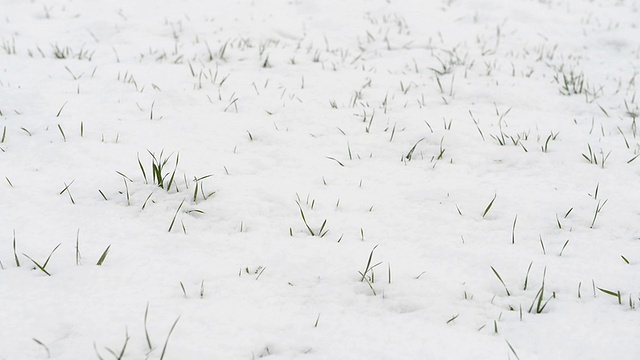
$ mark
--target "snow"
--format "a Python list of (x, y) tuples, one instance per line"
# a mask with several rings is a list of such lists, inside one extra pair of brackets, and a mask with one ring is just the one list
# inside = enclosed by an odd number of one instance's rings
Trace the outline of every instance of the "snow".
[[(294, 0), (211, 2), (188, 1), (6, 1), (1, 6), (0, 45), (0, 220), (0, 359), (80, 359), (101, 358), (146, 359), (365, 359), (636, 359), (640, 357), (638, 307), (640, 301), (639, 162), (637, 75), (640, 70), (639, 2), (630, 0), (473, 1)], [(153, 183), (151, 153), (162, 164), (165, 190)]]

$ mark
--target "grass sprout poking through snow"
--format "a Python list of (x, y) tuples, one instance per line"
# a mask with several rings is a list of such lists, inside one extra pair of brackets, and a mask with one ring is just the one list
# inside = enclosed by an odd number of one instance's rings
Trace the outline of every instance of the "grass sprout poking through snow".
[(165, 342), (160, 356), (160, 360), (163, 360), (165, 355), (169, 340), (180, 318), (181, 317), (178, 317), (173, 324), (170, 329)]
[(193, 195), (193, 202), (196, 203), (197, 201), (199, 190), (203, 200), (206, 200), (211, 196), (215, 194), (215, 192), (205, 193), (202, 182), (203, 180), (213, 176), (214, 175), (210, 174), (205, 176), (199, 177), (194, 177), (193, 181), (195, 184)]
[(150, 352), (153, 348), (148, 331), (147, 324), (148, 313), (149, 307), (149, 303), (147, 302), (144, 315), (144, 325), (145, 337), (148, 347), (148, 348)]
[[(629, 308), (640, 307), (638, 239), (637, 177), (640, 166), (640, 43), (632, 40), (639, 0), (486, 1), (476, 15), (468, 1), (411, 1), (333, 1), (345, 11), (335, 11), (335, 6), (305, 6), (312, 1), (236, 1), (221, 15), (197, 1), (165, 1), (148, 17), (152, 1), (140, 0), (136, 9), (104, 0), (99, 7), (86, 7), (82, 1), (0, 1), (0, 82), (0, 128), (0, 195), (5, 205), (0, 215), (0, 301), (5, 309), (18, 309), (1, 317), (0, 358), (81, 359), (157, 359), (352, 357), (371, 359), (394, 353), (408, 359), (424, 357), (424, 330), (453, 358), (499, 359), (572, 357), (640, 360), (632, 334), (640, 334), (640, 321), (629, 321)], [(335, 342), (336, 314), (356, 329), (372, 329), (377, 334)], [(549, 335), (559, 320), (584, 327), (573, 343)], [(499, 21), (519, 14), (526, 10), (529, 21), (518, 23)], [(78, 316), (56, 310), (61, 303), (76, 308)], [(600, 346), (611, 339), (615, 346)]]
[(615, 292), (610, 290), (605, 289), (598, 287), (597, 288), (598, 290), (608, 295), (616, 297), (618, 300), (618, 302), (621, 306), (622, 302), (621, 299), (621, 295), (620, 291)]
[[(171, 172), (164, 173), (164, 168), (172, 155), (167, 156), (166, 158), (162, 159), (163, 151), (157, 159), (154, 154), (150, 152), (153, 159), (152, 165), (152, 169), (153, 181), (157, 186), (168, 191), (170, 190), (172, 185), (174, 181), (176, 171), (179, 160), (179, 154), (176, 155), (175, 165), (173, 171)], [(171, 176), (167, 183), (166, 179), (171, 173)]]
[(593, 228), (597, 219), (598, 216), (601, 211), (606, 204), (608, 200), (607, 198), (604, 202), (598, 201), (598, 203), (595, 210), (594, 215), (590, 228)]
[(47, 358), (50, 358), (51, 356), (51, 354), (49, 348), (41, 341), (35, 338), (32, 338), (32, 339), (35, 343), (39, 345), (45, 350), (47, 354)]
[(413, 156), (413, 154), (418, 144), (424, 140), (426, 139), (424, 138), (422, 138), (416, 142), (409, 151), (404, 157), (405, 160), (406, 158), (406, 161), (411, 161)]
[(175, 223), (177, 216), (185, 201), (184, 199), (183, 199), (176, 211), (173, 217), (169, 227), (168, 230), (168, 232), (171, 232)]
[(543, 278), (541, 287), (534, 298), (534, 300), (530, 307), (529, 313), (535, 312), (537, 314), (541, 314), (551, 299), (556, 297), (554, 292), (545, 302), (544, 299), (545, 284), (546, 270), (546, 266), (543, 273)]
[(126, 331), (125, 336), (125, 341), (122, 348), (119, 353), (117, 353), (113, 350), (109, 348), (105, 348), (108, 352), (114, 356), (117, 360), (119, 360), (123, 359), (125, 354), (128, 343), (130, 339), (128, 332), (129, 331)]
[(511, 294), (508, 289), (505, 283), (497, 271), (492, 265), (491, 268), (493, 272), (496, 276), (503, 286), (506, 292), (507, 296), (511, 296)]
[(296, 199), (296, 204), (297, 204), (303, 221), (308, 231), (311, 236), (315, 236), (324, 237), (329, 231), (330, 230), (326, 229), (327, 219), (324, 220), (319, 230), (316, 232), (312, 229), (307, 221), (305, 214), (299, 201), (297, 200)]
[(562, 73), (560, 78), (560, 73), (553, 78), (561, 85), (560, 93), (566, 96), (582, 94), (585, 89), (585, 83), (584, 74), (578, 74), (571, 70), (568, 74)]
[(73, 205), (74, 204), (75, 206), (75, 202), (69, 189), (72, 184), (73, 184), (75, 180), (73, 180), (68, 184), (64, 183), (65, 185), (65, 186), (61, 192), (59, 194), (61, 195), (66, 192), (67, 192), (68, 195)]
[[(175, 175), (179, 161), (179, 152), (175, 158), (175, 165), (172, 171), (167, 171), (166, 166), (174, 154), (170, 154), (164, 157), (164, 151), (163, 149), (157, 157), (155, 153), (147, 150), (152, 159), (151, 170), (152, 178), (151, 180), (153, 184), (170, 192), (172, 186), (175, 182)], [(147, 173), (139, 158), (138, 159), (138, 163), (146, 183), (148, 183)]]
[(23, 255), (33, 262), (33, 263), (36, 267), (38, 269), (45, 273), (46, 275), (51, 276), (51, 274), (46, 270), (46, 266), (47, 266), (54, 252), (60, 247), (61, 243), (59, 243), (51, 252), (43, 264), (41, 264), (37, 262), (33, 259), (27, 255), (23, 253)]
[[(497, 194), (494, 194), (494, 196), (488, 205), (485, 209), (482, 215), (483, 219), (485, 217), (490, 210), (493, 205), (495, 200), (496, 200), (497, 196)], [(515, 227), (515, 221), (514, 223), (514, 229)]]
[(108, 245), (107, 247), (102, 254), (96, 264), (98, 266), (102, 266), (102, 265), (106, 258), (109, 252), (111, 245)]
[(16, 245), (16, 241), (15, 230), (13, 232), (13, 247), (14, 259), (17, 267), (20, 267), (20, 264), (19, 259), (17, 255)]
[[(364, 282), (366, 281), (372, 292), (375, 297), (377, 294), (372, 284), (375, 282), (374, 268), (381, 264), (383, 262), (379, 262), (373, 265), (372, 264), (372, 260), (374, 252), (379, 245), (375, 245), (371, 251), (366, 264), (364, 271), (358, 273), (362, 276), (360, 281)], [(372, 273), (369, 275), (367, 274)]]

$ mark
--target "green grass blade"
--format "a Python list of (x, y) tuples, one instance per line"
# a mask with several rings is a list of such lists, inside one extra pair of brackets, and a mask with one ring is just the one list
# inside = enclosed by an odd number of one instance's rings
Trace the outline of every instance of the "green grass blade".
[(305, 216), (301, 206), (299, 202), (297, 200), (296, 203), (298, 205), (303, 221), (309, 232), (312, 236), (315, 236), (315, 234), (308, 224)]
[(493, 266), (490, 266), (492, 270), (496, 276), (497, 277), (504, 287), (507, 294), (507, 296), (509, 296), (511, 295), (505, 283), (499, 274)]
[(61, 244), (60, 242), (52, 251), (47, 258), (43, 265), (43, 268), (47, 268), (46, 267), (50, 259), (54, 252), (58, 249)]
[(96, 264), (98, 266), (102, 266), (102, 265), (108, 254), (111, 245), (108, 245), (106, 249), (104, 251)]
[(605, 289), (598, 287), (597, 288), (597, 289), (606, 294), (613, 296), (618, 297), (618, 293)]
[(370, 253), (365, 269), (365, 271), (361, 273), (362, 275), (361, 282), (365, 280), (366, 276), (367, 273), (372, 269), (371, 265), (373, 254), (376, 249), (379, 246), (377, 245), (375, 246), (374, 246)]
[(172, 232), (171, 231), (173, 227), (178, 214), (180, 210), (183, 205), (185, 200), (183, 199), (176, 211), (172, 220), (170, 226), (168, 230), (168, 232)]
[(493, 205), (493, 204), (497, 197), (497, 193), (496, 195), (495, 193), (493, 198), (484, 211), (482, 215), (483, 219), (485, 217), (490, 210)]
[(51, 274), (50, 273), (46, 271), (46, 269), (30, 257), (27, 255), (23, 253), (23, 255), (29, 259), (31, 261), (32, 261), (35, 266), (40, 270), (46, 274), (46, 275), (51, 276)]
[(146, 177), (146, 172), (139, 157), (139, 153), (137, 158), (139, 166), (143, 175), (144, 181), (145, 179), (145, 184), (148, 184), (147, 175)]
[(534, 261), (532, 261), (529, 266), (527, 271), (524, 283), (524, 289), (522, 290), (527, 290), (528, 280), (529, 275), (533, 262)]

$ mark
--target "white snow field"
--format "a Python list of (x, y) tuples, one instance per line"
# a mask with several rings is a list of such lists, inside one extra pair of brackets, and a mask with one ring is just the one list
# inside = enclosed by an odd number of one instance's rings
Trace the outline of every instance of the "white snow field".
[(405, 0), (140, 1), (2, 0), (0, 10), (0, 359), (640, 359), (640, 134), (637, 128), (640, 117), (640, 2), (632, 0)]

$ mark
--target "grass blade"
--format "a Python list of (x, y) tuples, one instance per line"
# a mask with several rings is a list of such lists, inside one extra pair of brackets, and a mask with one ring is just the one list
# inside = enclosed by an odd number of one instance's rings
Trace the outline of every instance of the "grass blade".
[(52, 251), (47, 258), (44, 264), (43, 263), (43, 268), (47, 268), (46, 267), (50, 259), (54, 252), (58, 249), (61, 244), (60, 242)]
[(568, 244), (570, 240), (567, 240), (564, 244), (559, 254), (559, 256), (562, 256), (563, 252)]
[(508, 340), (505, 339), (506, 342), (512, 353), (513, 353), (517, 360), (521, 360), (520, 359), (518, 355), (513, 347), (508, 341)]
[(30, 257), (27, 255), (23, 253), (23, 255), (29, 259), (31, 261), (32, 261), (35, 266), (47, 275), (50, 276), (52, 275), (50, 273), (46, 271), (46, 269)]
[(59, 117), (60, 116), (62, 111), (68, 102), (69, 101), (66, 101), (59, 110), (56, 115), (56, 117)]
[(527, 289), (528, 281), (529, 274), (533, 263), (533, 261), (532, 261), (529, 266), (527, 271), (524, 283), (524, 289), (522, 290), (526, 290)]
[(487, 214), (491, 208), (495, 200), (496, 200), (497, 194), (496, 195), (495, 193), (493, 198), (484, 211), (482, 217), (484, 218)]
[(425, 138), (421, 138), (421, 139), (417, 141), (405, 156), (404, 159), (408, 160), (406, 161), (411, 161), (413, 156), (413, 154), (418, 144), (424, 140), (425, 140)]
[(20, 263), (17, 254), (16, 248), (16, 244), (15, 229), (13, 232), (13, 246), (14, 256), (15, 262), (17, 267), (20, 267)]
[(365, 266), (365, 271), (361, 273), (362, 275), (361, 282), (365, 280), (366, 276), (367, 273), (372, 269), (371, 265), (373, 254), (378, 245), (377, 245), (375, 246), (374, 246), (370, 253), (367, 263), (366, 268)]
[(305, 216), (301, 206), (299, 202), (297, 200), (296, 203), (298, 205), (303, 221), (309, 232), (312, 236), (315, 236), (315, 234), (308, 224)]
[(175, 328), (180, 318), (179, 316), (175, 321), (170, 329), (169, 334), (168, 332), (167, 338), (163, 347), (163, 349), (160, 356), (160, 360), (163, 360), (165, 355), (167, 346), (171, 335)]
[(511, 295), (506, 285), (501, 277), (497, 271), (492, 267), (494, 266), (490, 266), (492, 270), (496, 276), (502, 284), (504, 287), (507, 294), (507, 296), (509, 296)]
[(173, 227), (178, 214), (180, 210), (183, 205), (185, 200), (183, 199), (176, 211), (172, 220), (170, 226), (168, 230), (168, 232), (172, 232), (171, 231)]
[(513, 225), (512, 228), (512, 244), (515, 244), (515, 232), (517, 220), (518, 216), (516, 215), (514, 219)]
[(111, 245), (109, 245), (104, 251), (96, 264), (98, 266), (102, 266), (102, 265), (108, 254)]
[(144, 181), (145, 179), (145, 184), (148, 184), (148, 182), (145, 170), (143, 165), (142, 164), (138, 153), (138, 157), (137, 158), (139, 166), (143, 175)]
[(57, 125), (57, 126), (63, 138), (63, 141), (66, 142), (66, 136), (60, 124)]
[(150, 339), (149, 332), (148, 334), (147, 322), (149, 306), (149, 305), (148, 301), (147, 303), (144, 316), (144, 324), (145, 336), (148, 347), (150, 351), (153, 349)]

